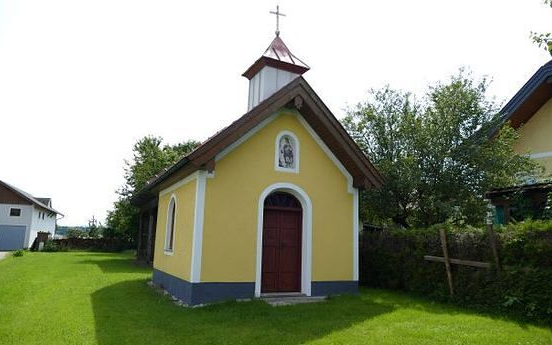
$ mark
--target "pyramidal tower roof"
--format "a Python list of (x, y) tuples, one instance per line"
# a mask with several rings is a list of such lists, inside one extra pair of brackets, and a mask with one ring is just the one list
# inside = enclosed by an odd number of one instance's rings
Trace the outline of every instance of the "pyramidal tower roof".
[(278, 34), (276, 36), (260, 58), (253, 63), (242, 75), (243, 76), (250, 80), (264, 67), (268, 66), (283, 70), (300, 75), (301, 75), (310, 69), (310, 67), (292, 53), (285, 44)]

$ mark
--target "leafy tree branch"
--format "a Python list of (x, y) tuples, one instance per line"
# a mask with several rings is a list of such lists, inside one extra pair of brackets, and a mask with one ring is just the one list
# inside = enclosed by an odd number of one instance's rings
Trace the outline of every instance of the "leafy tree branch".
[(107, 217), (107, 227), (104, 231), (105, 237), (114, 237), (123, 238), (131, 241), (135, 239), (138, 228), (138, 209), (129, 203), (132, 196), (143, 188), (149, 180), (164, 169), (170, 166), (199, 145), (199, 142), (191, 140), (174, 145), (163, 145), (162, 137), (146, 136), (137, 141), (133, 147), (133, 155), (132, 160), (125, 160), (124, 175), (125, 179), (125, 183), (116, 193), (120, 196), (113, 206), (113, 210), (109, 211)]
[(374, 223), (396, 223), (404, 227), (429, 225), (442, 222), (460, 213), (467, 222), (474, 224), (482, 221), (485, 210), (483, 196), (488, 189), (518, 184), (518, 176), (535, 174), (536, 165), (529, 158), (515, 153), (513, 145), (519, 135), (507, 124), (493, 137), (488, 136), (500, 123), (497, 105), (485, 94), (489, 83), (486, 79), (475, 80), (463, 70), (446, 82), (431, 85), (425, 98), (417, 99), (407, 92), (393, 90), (389, 86), (370, 92), (366, 101), (349, 110), (343, 124), (353, 138), (385, 177), (386, 182), (382, 189), (368, 191), (362, 194), (362, 217)]
[[(552, 33), (548, 32), (549, 33), (543, 33), (531, 32), (531, 37), (534, 43), (539, 47), (544, 49), (550, 53), (552, 56)], [(551, 8), (552, 8), (552, 0), (544, 0), (544, 4)]]

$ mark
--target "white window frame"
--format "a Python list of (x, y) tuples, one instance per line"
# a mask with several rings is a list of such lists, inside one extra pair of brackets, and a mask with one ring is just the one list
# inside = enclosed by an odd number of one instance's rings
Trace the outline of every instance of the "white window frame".
[[(177, 200), (176, 195), (172, 194), (168, 205), (167, 212), (165, 235), (164, 248), (164, 253), (167, 255), (172, 255), (174, 252), (176, 234), (177, 206)], [(171, 225), (173, 229), (172, 234), (172, 248), (169, 248), (170, 241)], [(172, 216), (172, 207), (174, 207), (174, 219)]]
[[(295, 173), (299, 173), (300, 157), (300, 143), (297, 137), (293, 132), (286, 130), (282, 131), (276, 136), (275, 145), (274, 167), (276, 171)], [(283, 136), (287, 136), (291, 137), (293, 141), (294, 155), (295, 164), (294, 168), (287, 168), (279, 166), (279, 161), (280, 141)]]
[[(20, 218), (22, 213), (22, 208), (18, 207), (10, 207), (9, 210), (8, 216), (11, 217)], [(11, 214), (12, 210), (16, 210), (18, 209), (19, 211), (19, 215), (13, 215)]]

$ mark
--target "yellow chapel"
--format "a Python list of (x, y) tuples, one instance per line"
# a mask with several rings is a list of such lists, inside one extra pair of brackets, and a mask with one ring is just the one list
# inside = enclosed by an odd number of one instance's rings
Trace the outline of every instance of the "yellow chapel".
[(382, 177), (302, 76), (310, 67), (291, 53), (278, 33), (264, 53), (242, 75), (249, 80), (248, 112), (206, 141), (193, 151), (150, 181), (133, 199), (133, 203), (141, 208), (140, 242), (146, 245), (146, 256), (153, 264), (153, 283), (188, 305), (198, 305), (225, 300), (251, 298), (273, 295), (323, 296), (356, 292), (358, 288), (359, 190), (380, 187), (383, 182)]

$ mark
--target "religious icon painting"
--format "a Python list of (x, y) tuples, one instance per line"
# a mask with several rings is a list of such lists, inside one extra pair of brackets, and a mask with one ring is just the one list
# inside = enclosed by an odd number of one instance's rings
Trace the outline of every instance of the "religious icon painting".
[(279, 141), (279, 167), (287, 169), (295, 169), (295, 144), (294, 140), (291, 136), (287, 135), (282, 135)]

